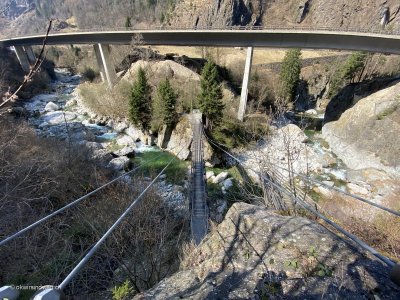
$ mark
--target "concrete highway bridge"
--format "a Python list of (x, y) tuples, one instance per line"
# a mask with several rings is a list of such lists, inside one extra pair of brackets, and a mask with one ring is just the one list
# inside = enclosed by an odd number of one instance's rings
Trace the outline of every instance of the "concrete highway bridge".
[[(400, 35), (396, 33), (389, 33), (384, 31), (368, 32), (357, 30), (336, 30), (328, 28), (315, 29), (305, 28), (276, 28), (254, 27), (234, 27), (205, 29), (195, 28), (178, 29), (162, 28), (158, 29), (118, 30), (96, 30), (84, 32), (63, 33), (51, 34), (47, 37), (46, 45), (75, 44), (93, 44), (102, 78), (111, 88), (117, 79), (115, 69), (111, 62), (108, 44), (131, 44), (133, 36), (140, 36), (142, 45), (201, 46), (242, 47), (248, 47), (240, 104), (238, 110), (238, 119), (243, 120), (247, 103), (248, 85), (250, 74), (253, 52), (253, 47), (287, 48), (320, 49), (353, 50), (396, 54), (400, 54)], [(31, 46), (42, 45), (45, 35), (33, 35), (35, 36), (13, 37), (0, 40), (0, 46), (14, 48), (21, 65), (25, 70), (29, 70), (29, 66), (36, 60)]]

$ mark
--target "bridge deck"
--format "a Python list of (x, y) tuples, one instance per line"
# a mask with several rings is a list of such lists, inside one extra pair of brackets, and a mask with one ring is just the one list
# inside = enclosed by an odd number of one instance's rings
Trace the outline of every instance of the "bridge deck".
[(201, 114), (195, 113), (192, 120), (193, 137), (192, 150), (192, 160), (191, 205), (191, 225), (192, 237), (195, 243), (198, 245), (207, 233), (208, 229), (208, 210), (206, 200), (206, 195), (203, 158), (202, 149), (202, 129)]
[[(237, 30), (233, 29), (217, 30), (149, 30), (82, 32), (50, 34), (47, 39), (47, 44), (51, 45), (64, 44), (93, 44), (97, 43), (114, 44), (130, 44), (134, 35), (138, 34), (143, 37), (142, 41), (144, 45), (202, 46), (216, 46), (229, 47), (233, 46), (252, 47), (293, 48), (324, 49), (361, 50), (367, 51), (400, 54), (400, 38), (399, 34), (339, 31), (329, 30), (283, 29)], [(0, 47), (17, 46), (42, 45), (45, 35), (7, 38), (0, 40)]]

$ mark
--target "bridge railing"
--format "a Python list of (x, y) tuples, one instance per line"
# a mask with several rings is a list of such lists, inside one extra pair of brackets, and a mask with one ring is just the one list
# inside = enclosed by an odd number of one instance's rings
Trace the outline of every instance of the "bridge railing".
[[(338, 32), (371, 34), (394, 35), (400, 35), (400, 30), (391, 30), (382, 27), (378, 28), (373, 28), (343, 27), (337, 27), (321, 26), (315, 27), (299, 25), (270, 25), (258, 26), (248, 25), (244, 26), (240, 25), (226, 26), (223, 27), (219, 26), (170, 26), (160, 25), (158, 26), (148, 26), (126, 27), (115, 27), (99, 26), (87, 28), (76, 28), (72, 31), (68, 32), (52, 31), (51, 34), (79, 33), (90, 32), (129, 32), (136, 33), (150, 31), (177, 31), (194, 30), (203, 31), (201, 30), (210, 31), (229, 31), (233, 30), (248, 31), (296, 31), (321, 32), (319, 31), (328, 32)], [(22, 37), (27, 37), (41, 35), (41, 33), (34, 33), (21, 36), (8, 35), (3, 37), (6, 38), (4, 39)]]

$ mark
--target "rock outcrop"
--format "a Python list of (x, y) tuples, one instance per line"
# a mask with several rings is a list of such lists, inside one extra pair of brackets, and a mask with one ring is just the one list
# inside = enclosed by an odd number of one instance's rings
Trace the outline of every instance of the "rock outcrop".
[(400, 176), (400, 108), (400, 82), (398, 84), (380, 91), (360, 100), (350, 109), (343, 113), (338, 121), (328, 123), (323, 126), (322, 131), (322, 136), (329, 144), (333, 152), (339, 156), (349, 168), (357, 170), (368, 168), (375, 168), (396, 176)]
[(389, 279), (389, 268), (379, 261), (363, 254), (347, 244), (320, 225), (304, 218), (282, 216), (260, 207), (242, 203), (236, 203), (229, 210), (223, 222), (216, 227), (197, 248), (192, 251), (184, 258), (180, 271), (162, 281), (157, 286), (142, 294), (138, 295), (133, 299), (271, 299), (320, 299), (324, 296), (343, 299), (368, 299), (372, 296), (381, 299), (394, 299), (400, 291)]
[(172, 26), (177, 25), (182, 26), (184, 24), (190, 27), (200, 28), (209, 27), (221, 27), (243, 25), (260, 25), (263, 9), (263, 0), (252, 0), (248, 1), (240, 0), (219, 0), (210, 2), (210, 1), (201, 0), (199, 1), (194, 1), (193, 5), (190, 6), (189, 1), (182, 1), (175, 10), (175, 15), (171, 22)]
[(248, 173), (254, 180), (258, 181), (258, 175), (253, 170), (258, 171), (262, 168), (271, 168), (281, 173), (284, 178), (288, 178), (289, 175), (287, 171), (280, 168), (287, 169), (289, 163), (295, 173), (307, 174), (310, 172), (319, 172), (328, 167), (337, 163), (335, 157), (329, 152), (324, 153), (318, 148), (313, 147), (313, 145), (307, 143), (309, 139), (299, 127), (293, 124), (289, 124), (280, 128), (274, 128), (263, 144), (260, 144), (258, 148), (253, 150), (247, 151), (243, 154)]
[[(164, 148), (168, 151), (172, 153), (182, 160), (186, 160), (190, 158), (191, 152), (191, 146), (193, 138), (193, 133), (190, 122), (190, 115), (183, 115), (178, 122), (171, 132), (166, 135), (166, 128), (164, 127), (159, 136), (158, 140), (159, 146)], [(212, 166), (219, 162), (212, 148), (206, 139), (203, 140), (204, 154), (204, 159), (206, 163)]]
[(256, 25), (273, 26), (296, 26), (299, 22), (302, 26), (314, 28), (335, 28), (345, 30), (349, 29), (380, 30), (385, 26), (385, 30), (398, 32), (400, 28), (400, 18), (398, 1), (394, 0), (379, 1), (371, 0), (338, 2), (337, 0), (314, 0), (310, 1), (304, 0), (271, 1), (263, 0), (220, 0), (216, 1), (200, 0), (185, 0), (178, 4), (169, 23), (173, 26), (202, 27), (208, 26), (217, 27), (222, 27), (235, 25), (250, 26)]

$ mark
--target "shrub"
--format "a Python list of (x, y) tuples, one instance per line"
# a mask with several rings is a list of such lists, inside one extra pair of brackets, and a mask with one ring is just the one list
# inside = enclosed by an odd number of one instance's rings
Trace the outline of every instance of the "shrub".
[(131, 285), (129, 280), (126, 280), (122, 285), (114, 287), (112, 291), (113, 296), (113, 300), (121, 300), (128, 299), (128, 297), (130, 297), (134, 296), (135, 290)]
[(97, 76), (99, 74), (95, 72), (95, 70), (90, 67), (85, 67), (84, 72), (83, 70), (82, 76), (87, 80), (91, 82), (93, 82)]

